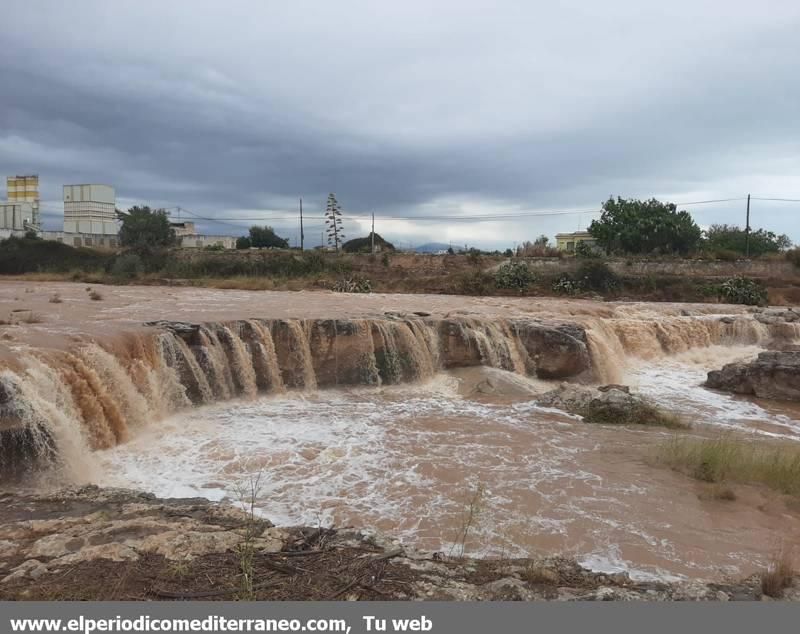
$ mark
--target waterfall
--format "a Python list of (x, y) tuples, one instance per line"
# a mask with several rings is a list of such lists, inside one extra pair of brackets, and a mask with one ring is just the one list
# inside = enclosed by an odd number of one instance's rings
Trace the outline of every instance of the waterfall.
[(580, 314), (567, 323), (530, 318), (507, 319), (464, 317), (440, 319), (415, 317), (348, 320), (249, 319), (243, 321), (137, 329), (98, 341), (85, 341), (63, 349), (21, 348), (0, 366), (0, 478), (39, 458), (67, 479), (80, 479), (80, 474), (91, 468), (91, 452), (124, 442), (144, 427), (192, 405), (278, 392), (291, 388), (310, 390), (341, 385), (391, 384), (428, 379), (444, 368), (482, 365), (554, 379), (593, 380), (618, 383), (627, 359), (660, 357), (699, 347), (719, 345), (791, 343), (800, 340), (800, 323), (759, 321), (751, 315), (726, 316), (669, 314), (656, 319), (638, 314), (611, 313), (602, 317)]
[(708, 316), (695, 317), (681, 316), (669, 316), (658, 319), (613, 318), (603, 319), (592, 318), (584, 320), (595, 376), (601, 382), (619, 382), (628, 358), (652, 359), (682, 352), (695, 348), (702, 348), (714, 345), (757, 345), (764, 346), (774, 343), (800, 341), (800, 323), (783, 323), (765, 324), (747, 316), (728, 317)]
[(296, 377), (294, 384), (307, 390), (312, 390), (317, 388), (317, 382), (313, 364), (313, 359), (310, 347), (309, 339), (305, 323), (298, 320), (288, 320), (287, 323), (290, 341), (289, 346), (293, 364), (300, 369), (299, 376), (299, 384)]
[(253, 364), (259, 389), (266, 391), (283, 392), (285, 388), (282, 378), (275, 347), (270, 329), (257, 320), (252, 319), (247, 322), (253, 330), (254, 336), (252, 343), (252, 350)]

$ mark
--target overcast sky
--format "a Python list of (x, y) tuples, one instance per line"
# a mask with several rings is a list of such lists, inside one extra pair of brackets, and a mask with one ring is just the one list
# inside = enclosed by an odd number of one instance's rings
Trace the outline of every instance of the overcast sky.
[[(39, 173), (47, 228), (61, 228), (61, 184), (106, 183), (116, 187), (119, 208), (138, 203), (183, 209), (232, 224), (197, 221), (208, 232), (239, 234), (257, 218), (295, 240), (297, 206), (301, 194), (308, 222), (307, 241), (319, 242), (321, 215), (328, 192), (335, 192), (343, 208), (347, 236), (366, 235), (368, 224), (351, 216), (375, 212), (377, 232), (402, 243), (436, 241), (497, 247), (587, 226), (592, 214), (533, 217), (506, 223), (423, 219), (432, 216), (596, 209), (608, 195), (661, 198), (682, 202), (746, 196), (800, 199), (800, 1), (625, 0), (540, 2), (417, 1), (145, 2), (4, 0), (0, 39), (0, 174)], [(800, 203), (753, 202), (753, 225), (783, 232), (800, 243)], [(700, 224), (745, 221), (743, 201), (688, 207)], [(414, 216), (419, 220), (388, 220), (381, 216)]]

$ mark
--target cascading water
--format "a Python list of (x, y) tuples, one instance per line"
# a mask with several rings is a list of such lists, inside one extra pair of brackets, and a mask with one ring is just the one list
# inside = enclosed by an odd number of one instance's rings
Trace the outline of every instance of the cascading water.
[(551, 379), (572, 378), (604, 382), (617, 381), (628, 357), (652, 358), (715, 345), (762, 345), (773, 340), (794, 341), (800, 339), (798, 323), (762, 323), (748, 316), (664, 316), (659, 320), (628, 315), (623, 318), (576, 317), (571, 325), (528, 319), (449, 318), (445, 319), (404, 318), (348, 320), (257, 320), (163, 328), (122, 333), (111, 341), (79, 343), (72, 351), (21, 349), (15, 363), (0, 374), (0, 442), (6, 443), (2, 459), (8, 462), (14, 440), (12, 430), (28, 429), (25, 443), (41, 456), (80, 463), (76, 455), (119, 444), (142, 428), (188, 406), (285, 391), (286, 387), (313, 390), (319, 386), (391, 384), (429, 379), (442, 369), (480, 365)]

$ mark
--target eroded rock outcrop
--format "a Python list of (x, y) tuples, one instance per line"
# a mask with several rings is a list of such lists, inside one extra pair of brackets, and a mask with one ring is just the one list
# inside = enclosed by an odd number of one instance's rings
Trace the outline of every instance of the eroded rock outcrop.
[(575, 324), (562, 324), (550, 325), (532, 321), (515, 321), (512, 328), (521, 343), (525, 348), (531, 362), (528, 369), (529, 373), (543, 379), (560, 379), (575, 376), (591, 370), (591, 359), (589, 353), (585, 328)]
[[(0, 494), (0, 600), (125, 600), (243, 598), (265, 600), (395, 599), (406, 600), (719, 600), (758, 600), (762, 595), (758, 576), (727, 583), (634, 581), (626, 573), (606, 574), (589, 571), (570, 558), (549, 555), (522, 559), (494, 559), (450, 558), (446, 554), (414, 551), (383, 535), (325, 528), (278, 528), (230, 505), (199, 499), (162, 499), (134, 491), (88, 487), (43, 496)], [(242, 586), (243, 556), (255, 579), (252, 587)], [(783, 597), (788, 600), (800, 600), (800, 593), (790, 587)]]
[(800, 351), (772, 351), (760, 353), (756, 359), (748, 363), (734, 363), (726, 365), (720, 370), (708, 372), (706, 387), (740, 394), (753, 395), (763, 398), (796, 401), (800, 400)]

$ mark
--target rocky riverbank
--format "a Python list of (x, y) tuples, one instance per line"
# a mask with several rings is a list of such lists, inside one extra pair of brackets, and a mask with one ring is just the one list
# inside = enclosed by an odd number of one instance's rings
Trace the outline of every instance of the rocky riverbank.
[(755, 360), (748, 363), (734, 363), (724, 366), (721, 370), (709, 372), (706, 385), (710, 388), (769, 399), (793, 401), (800, 401), (800, 351), (770, 351), (761, 353)]
[[(530, 559), (483, 560), (412, 551), (386, 537), (366, 534), (347, 528), (278, 528), (233, 506), (202, 499), (162, 499), (135, 491), (87, 487), (46, 495), (0, 494), (0, 600), (176, 600), (201, 599), (316, 600), (670, 600), (764, 600), (759, 576), (725, 583), (681, 582), (668, 583), (633, 581), (625, 574), (604, 574), (587, 571), (571, 559), (553, 556)], [(800, 591), (791, 588), (784, 593), (784, 600), (800, 600)]]

